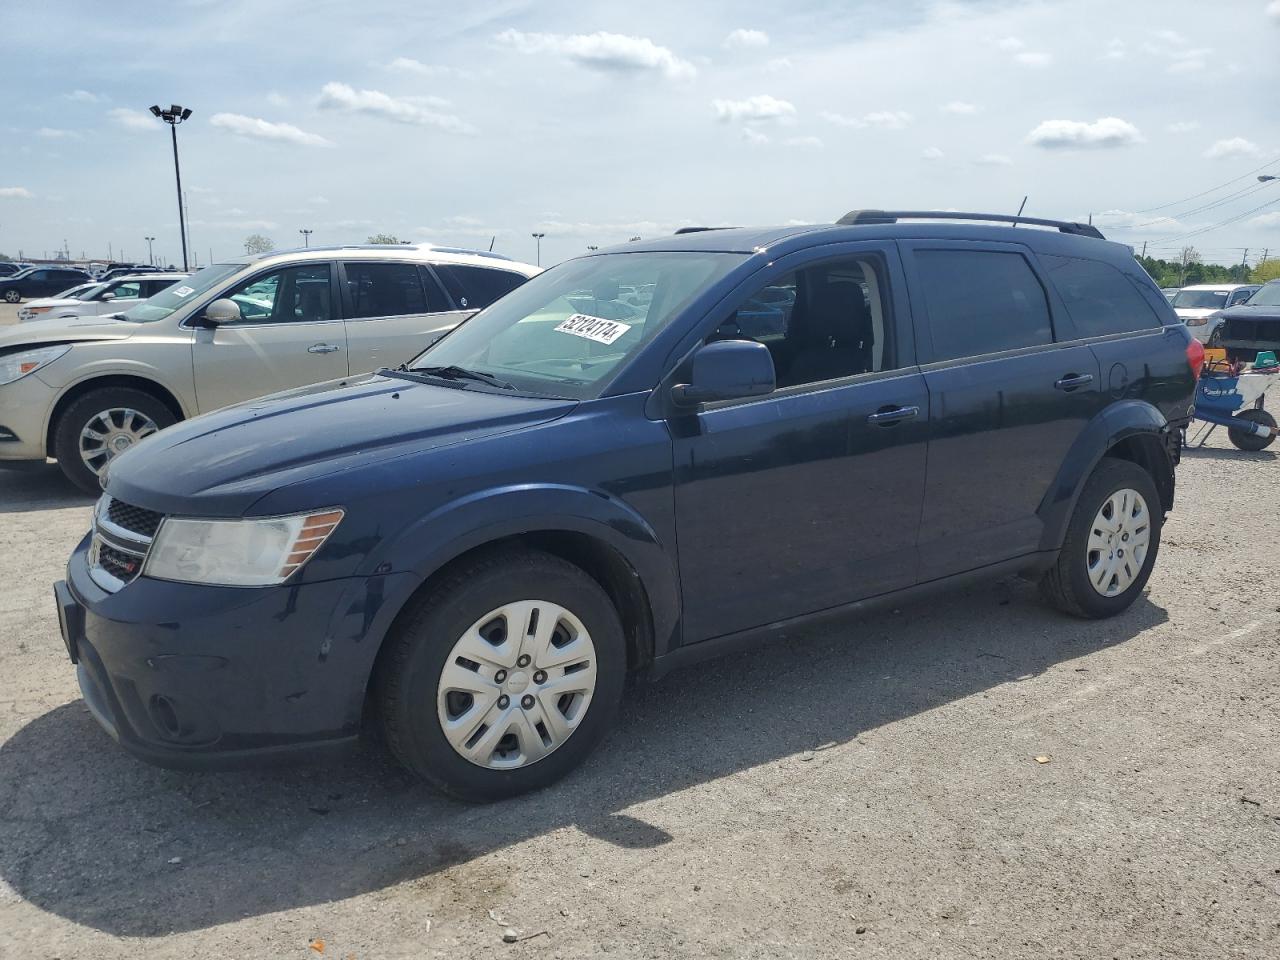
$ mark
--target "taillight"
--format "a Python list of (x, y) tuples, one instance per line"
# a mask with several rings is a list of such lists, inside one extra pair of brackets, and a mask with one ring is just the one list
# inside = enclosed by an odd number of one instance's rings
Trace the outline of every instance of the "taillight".
[(1186, 347), (1186, 358), (1194, 378), (1198, 379), (1202, 371), (1205, 355), (1204, 347), (1199, 340), (1192, 338)]

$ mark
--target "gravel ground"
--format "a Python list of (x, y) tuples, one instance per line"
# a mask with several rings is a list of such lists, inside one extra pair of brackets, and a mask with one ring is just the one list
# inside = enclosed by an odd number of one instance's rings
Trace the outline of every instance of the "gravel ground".
[[(1121, 617), (1102, 623), (1076, 622), (1041, 605), (1032, 586), (1015, 580), (789, 637), (750, 655), (690, 668), (629, 695), (620, 726), (584, 769), (552, 790), (482, 809), (451, 803), (413, 783), (373, 749), (340, 767), (197, 775), (152, 769), (123, 755), (87, 716), (59, 638), (49, 587), (89, 522), (89, 504), (54, 472), (0, 473), (0, 937), (2, 958), (321, 957), (547, 957), (1239, 957), (1280, 957), (1280, 677), (1275, 453), (1240, 455), (1222, 441), (1188, 454), (1150, 592)], [(527, 940), (503, 944), (508, 927)]]

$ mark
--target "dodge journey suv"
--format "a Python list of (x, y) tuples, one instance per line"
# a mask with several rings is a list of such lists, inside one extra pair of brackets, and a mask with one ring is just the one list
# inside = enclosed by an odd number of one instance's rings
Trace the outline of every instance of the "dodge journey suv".
[(90, 493), (98, 492), (100, 471), (119, 453), (153, 433), (187, 417), (280, 390), (361, 374), (408, 360), (458, 322), (525, 281), (539, 269), (492, 254), (423, 245), (396, 244), (281, 251), (214, 264), (111, 316), (51, 319), (0, 332), (0, 467), (40, 463), (52, 455), (68, 478)]
[(692, 231), (570, 260), (541, 274), (448, 333), (410, 362), (341, 383), (296, 390), (205, 415), (161, 432), (110, 463), (92, 526), (55, 589), (64, 638), (90, 712), (127, 751), (159, 764), (201, 768), (345, 748), (374, 723), (406, 767), (456, 797), (488, 801), (547, 784), (579, 764), (615, 720), (628, 672), (653, 676), (807, 618), (903, 600), (928, 590), (1016, 572), (1038, 579), (1049, 601), (1077, 617), (1105, 618), (1125, 610), (1143, 590), (1155, 562), (1203, 351), (1126, 248), (1079, 224), (966, 214), (859, 211), (833, 225)]

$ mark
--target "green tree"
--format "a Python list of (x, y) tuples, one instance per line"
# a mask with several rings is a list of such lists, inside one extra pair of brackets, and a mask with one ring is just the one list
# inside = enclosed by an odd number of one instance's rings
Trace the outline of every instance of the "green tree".
[(1259, 263), (1254, 269), (1251, 276), (1252, 282), (1261, 283), (1271, 280), (1280, 279), (1280, 259), (1270, 258)]
[(259, 234), (253, 234), (245, 238), (244, 245), (247, 254), (263, 254), (272, 251), (275, 246), (273, 241)]
[(370, 244), (398, 244), (401, 242), (395, 235), (384, 233), (380, 233), (369, 236), (367, 242)]
[(8, 255), (0, 252), (0, 262), (8, 262), (13, 259)]

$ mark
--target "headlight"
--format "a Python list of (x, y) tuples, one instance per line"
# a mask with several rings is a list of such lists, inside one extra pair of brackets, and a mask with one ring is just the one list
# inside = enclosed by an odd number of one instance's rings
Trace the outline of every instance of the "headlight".
[(1189, 326), (1198, 326), (1207, 324), (1208, 316), (1203, 316), (1201, 317), (1193, 317), (1189, 318), (1184, 322)]
[(264, 519), (228, 520), (201, 520), (166, 518), (160, 526), (142, 574), (159, 579), (224, 586), (267, 586), (281, 583), (304, 565), (321, 547), (343, 518), (344, 512), (339, 508), (320, 512)]
[(0, 356), (0, 384), (6, 384), (17, 380), (52, 362), (70, 350), (71, 344), (62, 344), (53, 346), (41, 347)]

